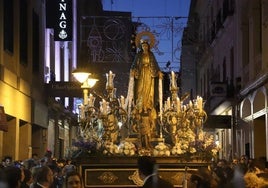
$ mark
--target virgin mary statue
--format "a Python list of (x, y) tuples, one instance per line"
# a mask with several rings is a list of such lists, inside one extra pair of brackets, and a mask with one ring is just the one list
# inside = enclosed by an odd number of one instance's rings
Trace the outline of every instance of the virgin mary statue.
[(141, 141), (141, 145), (146, 148), (150, 146), (150, 142), (151, 138), (157, 134), (156, 129), (156, 121), (157, 115), (156, 108), (158, 100), (158, 78), (162, 79), (162, 74), (159, 67), (155, 57), (153, 53), (150, 49), (150, 45), (148, 41), (142, 40), (140, 45), (141, 47), (139, 52), (137, 53), (132, 65), (130, 72), (130, 80), (134, 81), (132, 87), (134, 91), (133, 99), (134, 103), (134, 109), (132, 113), (135, 117), (136, 132), (140, 132)]

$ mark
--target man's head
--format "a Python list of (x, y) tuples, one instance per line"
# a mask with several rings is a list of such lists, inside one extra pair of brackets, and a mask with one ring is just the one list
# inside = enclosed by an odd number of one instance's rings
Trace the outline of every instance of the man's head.
[(4, 159), (5, 166), (11, 166), (12, 164), (12, 157), (10, 156), (6, 156)]
[(137, 158), (139, 159), (138, 160), (137, 162), (138, 166), (139, 174), (141, 177), (143, 179), (149, 175), (150, 175), (156, 172), (156, 161), (153, 157), (147, 156), (141, 156)]

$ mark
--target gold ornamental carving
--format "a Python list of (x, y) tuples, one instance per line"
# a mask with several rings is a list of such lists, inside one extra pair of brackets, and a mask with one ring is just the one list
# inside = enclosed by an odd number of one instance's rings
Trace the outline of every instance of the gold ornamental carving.
[(101, 174), (98, 178), (100, 180), (105, 184), (111, 184), (115, 182), (118, 178), (119, 177), (115, 176), (112, 172), (105, 172)]
[(143, 186), (143, 182), (140, 178), (140, 177), (137, 169), (135, 172), (134, 170), (134, 173), (127, 178), (132, 181), (133, 181), (134, 184), (140, 187)]

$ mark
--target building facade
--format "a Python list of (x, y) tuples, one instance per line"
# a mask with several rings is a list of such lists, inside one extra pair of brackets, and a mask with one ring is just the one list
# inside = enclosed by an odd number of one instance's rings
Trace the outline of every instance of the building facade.
[[(182, 58), (182, 81), (185, 80), (182, 84), (182, 88), (190, 85), (188, 79), (184, 79), (187, 75), (183, 73), (190, 70), (196, 78), (192, 89), (201, 94), (206, 100), (206, 108), (209, 115), (216, 115), (220, 118), (223, 116), (231, 116), (231, 121), (230, 125), (221, 127), (217, 126), (215, 121), (215, 136), (221, 142), (222, 150), (219, 154), (220, 158), (230, 159), (246, 155), (251, 158), (267, 157), (267, 135), (268, 131), (267, 122), (267, 63), (266, 57), (267, 45), (265, 41), (267, 38), (267, 1), (258, 1), (250, 0), (246, 1), (230, 0), (208, 1), (198, 1), (192, 0), (191, 5), (187, 29), (184, 34), (184, 40)], [(195, 56), (190, 60), (187, 59), (187, 52)]]
[(46, 147), (46, 139), (47, 117), (48, 113), (43, 94), (43, 61), (43, 38), (44, 32), (42, 32), (44, 27), (44, 3), (40, 1), (13, 0), (9, 1), (5, 0), (0, 2), (0, 68), (1, 72), (0, 81), (0, 103), (4, 108), (7, 121), (7, 130), (0, 130), (0, 158), (9, 155), (15, 160), (22, 159), (30, 158), (33, 151), (41, 155), (41, 151), (45, 151)]
[(58, 42), (54, 41), (54, 30), (47, 28), (46, 15), (46, 1), (20, 0), (0, 1), (0, 72), (0, 104), (5, 111), (7, 126), (1, 128), (0, 133), (0, 157), (10, 156), (15, 160), (24, 160), (30, 158), (34, 152), (42, 159), (47, 150), (51, 150), (54, 157), (61, 158), (68, 156), (72, 134), (72, 129), (70, 125), (72, 121), (73, 115), (66, 107), (69, 104), (67, 99), (51, 97), (46, 89), (45, 84), (51, 81), (62, 80), (69, 80), (71, 74), (68, 69), (63, 67), (72, 67), (69, 58), (72, 51), (70, 42)]

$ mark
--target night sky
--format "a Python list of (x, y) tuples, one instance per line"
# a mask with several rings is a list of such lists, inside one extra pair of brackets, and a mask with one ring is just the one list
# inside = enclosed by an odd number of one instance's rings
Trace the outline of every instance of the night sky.
[[(184, 27), (186, 26), (188, 14), (189, 10), (190, 0), (103, 0), (103, 9), (107, 11), (115, 11), (132, 12), (132, 21), (140, 21), (148, 25), (151, 32), (155, 32), (158, 43), (157, 49), (151, 49), (155, 54), (159, 65), (163, 71), (167, 71), (171, 70), (178, 71), (180, 66), (181, 39)], [(167, 61), (171, 63), (168, 70), (166, 69)], [(174, 33), (171, 32), (171, 21), (174, 25), (173, 26)], [(175, 17), (180, 18), (175, 20)]]
[(115, 11), (127, 11), (132, 12), (133, 17), (134, 16), (182, 16), (187, 17), (188, 15), (190, 0), (103, 0), (103, 6), (104, 10)]

